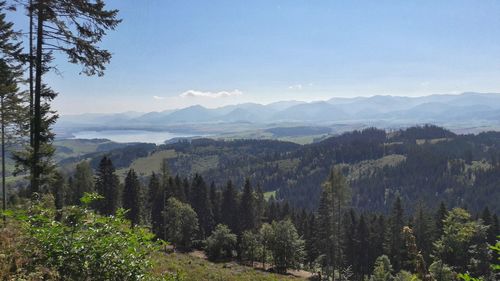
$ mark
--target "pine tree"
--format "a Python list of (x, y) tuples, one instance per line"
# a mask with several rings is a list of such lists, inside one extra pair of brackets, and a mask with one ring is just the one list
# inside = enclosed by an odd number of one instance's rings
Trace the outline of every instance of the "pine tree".
[(173, 180), (173, 196), (182, 202), (187, 202), (184, 190), (182, 183), (182, 181), (179, 176), (177, 174)]
[(382, 256), (384, 252), (385, 236), (387, 231), (386, 228), (386, 218), (382, 215), (374, 215), (371, 220), (370, 225), (370, 246), (368, 250), (370, 265), (369, 263), (369, 267), (372, 268), (374, 262), (377, 257)]
[(393, 263), (394, 270), (397, 271), (401, 270), (403, 265), (403, 259), (404, 243), (402, 233), (404, 223), (403, 210), (401, 200), (399, 196), (394, 203), (390, 219), (389, 220), (389, 224), (386, 243), (385, 248), (385, 252)]
[(425, 211), (425, 206), (421, 203), (418, 207), (416, 214), (414, 226), (414, 233), (416, 240), (416, 246), (420, 249), (425, 260), (428, 262), (430, 261), (430, 255), (432, 251), (433, 234), (434, 230), (432, 222), (432, 218)]
[(140, 224), (143, 217), (142, 206), (142, 196), (140, 183), (136, 173), (133, 169), (130, 169), (125, 179), (124, 189), (122, 194), (123, 198), (122, 200), (124, 209), (128, 210), (125, 217), (131, 221), (132, 225), (136, 225)]
[(500, 234), (496, 228), (494, 224), (494, 220), (493, 217), (490, 212), (488, 207), (485, 207), (482, 213), (481, 218), (483, 222), (484, 225), (488, 227), (487, 234), (487, 240), (490, 245), (495, 245), (497, 239), (496, 236)]
[(312, 265), (319, 255), (319, 251), (317, 247), (316, 234), (319, 227), (317, 224), (316, 219), (316, 215), (313, 213), (308, 216), (308, 226), (305, 232), (304, 237), (305, 243), (305, 248), (307, 256), (306, 260), (309, 264), (309, 266), (313, 266)]
[(353, 251), (354, 251), (356, 259), (354, 270), (361, 276), (360, 280), (364, 280), (364, 276), (368, 274), (371, 267), (370, 262), (369, 250), (371, 241), (370, 240), (370, 235), (369, 231), (364, 215), (361, 215), (358, 222), (355, 237), (355, 243)]
[(61, 173), (57, 172), (55, 176), (52, 188), (52, 193), (54, 197), (54, 201), (57, 212), (56, 216), (56, 220), (60, 220), (61, 216), (61, 212), (62, 208), (66, 205), (67, 197), (67, 191), (65, 179)]
[(238, 228), (239, 220), (237, 212), (238, 210), (238, 205), (237, 194), (233, 186), (231, 181), (229, 180), (223, 193), (221, 208), (221, 215), (222, 223), (228, 226), (233, 232), (237, 232)]
[(318, 225), (316, 241), (317, 245), (316, 246), (322, 256), (321, 265), (326, 278), (330, 278), (333, 274), (334, 257), (335, 251), (334, 244), (330, 242), (334, 234), (334, 223), (333, 210), (334, 204), (332, 196), (332, 190), (327, 186), (323, 184), (318, 211)]
[(168, 199), (166, 193), (161, 185), (159, 180), (157, 176), (153, 173), (152, 173), (148, 187), (149, 191), (148, 190), (150, 201), (151, 206), (150, 213), (150, 217), (151, 221), (152, 231), (158, 238), (166, 240), (165, 223), (164, 216), (162, 215), (165, 210), (165, 204)]
[(344, 214), (343, 223), (342, 244), (341, 244), (343, 256), (342, 260), (344, 268), (350, 266), (354, 268), (358, 268), (359, 257), (355, 251), (357, 234), (356, 231), (357, 221), (356, 214), (352, 208), (350, 211)]
[(41, 181), (40, 177), (43, 173), (40, 163), (43, 140), (42, 132), (43, 114), (42, 104), (43, 88), (42, 75), (50, 69), (49, 64), (53, 50), (60, 52), (68, 57), (70, 63), (83, 64), (83, 73), (89, 75), (103, 75), (106, 63), (110, 62), (111, 54), (106, 50), (100, 49), (96, 44), (102, 40), (107, 30), (112, 30), (121, 22), (116, 18), (118, 10), (105, 10), (104, 2), (100, 0), (96, 2), (87, 0), (79, 1), (36, 0), (31, 6), (31, 1), (27, 8), (29, 12), (33, 12), (37, 19), (36, 30), (36, 41), (34, 61), (35, 71), (35, 82), (33, 108), (33, 138), (32, 191), (38, 193)]
[(212, 182), (210, 186), (210, 193), (209, 197), (210, 197), (211, 208), (213, 213), (214, 219), (214, 224), (216, 225), (222, 223), (221, 218), (221, 196), (219, 191), (218, 191), (216, 186), (214, 182)]
[(214, 226), (213, 215), (212, 211), (210, 207), (210, 203), (208, 189), (203, 179), (200, 175), (196, 174), (193, 179), (192, 186), (192, 206), (196, 213), (197, 213), (200, 226), (200, 230), (199, 234), (201, 239), (205, 239), (212, 231)]
[[(20, 56), (22, 50), (21, 43), (18, 39), (19, 34), (13, 30), (13, 23), (7, 20), (5, 11), (9, 9), (5, 1), (0, 1), (0, 106), (1, 128), (2, 188), (2, 210), (5, 211), (7, 203), (6, 178), (6, 152), (7, 146), (17, 143), (26, 133), (23, 124), (28, 121), (29, 117), (26, 110), (24, 94), (19, 91), (18, 85), (22, 77)], [(4, 224), (6, 219), (3, 215)]]
[(185, 198), (185, 202), (191, 202), (191, 187), (187, 178), (184, 178), (182, 181), (182, 185), (184, 192)]
[[(24, 104), (24, 98), (19, 91), (16, 80), (20, 78), (15, 76), (18, 75), (0, 58), (0, 101), (1, 135), (1, 140), (2, 176), (2, 187), (3, 209), (5, 212), (6, 204), (6, 152), (7, 146), (14, 145), (21, 140), (24, 132), (22, 123), (26, 121), (26, 112)], [(0, 30), (2, 27), (2, 14), (0, 14)], [(0, 9), (2, 3), (0, 1)]]
[(119, 182), (118, 178), (115, 173), (115, 169), (110, 158), (104, 156), (100, 162), (98, 168), (96, 172), (95, 187), (98, 194), (105, 197), (97, 202), (97, 210), (101, 213), (105, 215), (113, 215), (116, 211), (118, 207), (119, 201)]
[(333, 168), (327, 180), (324, 184), (320, 200), (320, 205), (318, 211), (318, 223), (319, 225), (317, 241), (319, 241), (318, 248), (323, 256), (322, 267), (327, 277), (333, 276), (334, 271), (340, 269), (343, 254), (341, 249), (342, 231), (343, 227), (342, 222), (343, 215), (350, 200), (350, 189), (340, 169)]
[(239, 218), (240, 224), (237, 233), (238, 234), (246, 230), (253, 230), (256, 226), (255, 207), (253, 191), (250, 182), (248, 178), (247, 178), (244, 185), (243, 192), (241, 198), (239, 212)]
[(437, 211), (435, 215), (435, 221), (436, 231), (435, 238), (438, 239), (440, 238), (443, 233), (444, 221), (446, 218), (448, 214), (448, 212), (444, 202), (441, 202)]
[(256, 227), (259, 228), (264, 221), (265, 219), (265, 210), (266, 202), (262, 188), (258, 184), (256, 192), (255, 213), (256, 221)]
[(90, 163), (86, 161), (82, 161), (76, 165), (75, 172), (74, 176), (72, 180), (72, 192), (73, 194), (72, 203), (76, 205), (80, 204), (80, 200), (86, 192), (89, 193), (94, 191), (94, 184), (92, 168), (91, 169)]

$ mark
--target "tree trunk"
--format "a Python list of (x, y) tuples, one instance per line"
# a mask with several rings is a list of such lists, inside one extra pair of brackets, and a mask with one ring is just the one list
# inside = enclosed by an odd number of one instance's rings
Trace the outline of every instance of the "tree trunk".
[[(5, 171), (6, 173), (5, 164), (5, 126), (4, 105), (4, 96), (3, 94), (0, 98), (0, 111), (2, 120), (1, 121), (1, 145), (2, 153), (1, 151), (2, 163), (2, 193), (3, 197), (2, 202), (2, 209), (5, 213), (6, 209), (6, 178)], [(3, 215), (3, 221), (5, 227), (6, 225), (6, 217), (4, 213)]]
[(33, 147), (33, 131), (34, 127), (33, 120), (34, 91), (33, 86), (34, 67), (33, 60), (33, 5), (32, 0), (30, 0), (29, 3), (29, 60), (29, 92), (30, 96), (29, 103), (30, 101), (29, 108), (29, 118), (30, 126), (29, 130), (30, 138), (30, 146)]
[(33, 149), (32, 184), (31, 193), (39, 192), (40, 188), (40, 177), (41, 173), (40, 168), (41, 168), (40, 159), (41, 127), (42, 119), (41, 112), (42, 72), (43, 55), (42, 51), (43, 43), (43, 33), (44, 11), (45, 7), (44, 6), (43, 0), (39, 0), (37, 7), (38, 12), (37, 27), (37, 33), (36, 60), (34, 101), (34, 112)]

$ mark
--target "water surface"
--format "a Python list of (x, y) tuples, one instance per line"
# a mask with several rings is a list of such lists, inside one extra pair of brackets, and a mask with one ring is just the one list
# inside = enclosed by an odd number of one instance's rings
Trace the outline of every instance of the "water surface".
[(101, 131), (82, 131), (73, 133), (74, 138), (79, 139), (108, 139), (112, 141), (121, 143), (132, 142), (141, 142), (148, 143), (163, 144), (167, 140), (174, 138), (188, 137), (192, 137), (196, 135), (174, 133), (163, 131), (157, 131), (135, 130), (103, 130)]

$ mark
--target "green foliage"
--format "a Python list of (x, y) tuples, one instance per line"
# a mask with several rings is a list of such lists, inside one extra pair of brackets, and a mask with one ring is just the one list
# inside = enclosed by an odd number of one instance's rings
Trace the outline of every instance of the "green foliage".
[[(23, 227), (29, 238), (30, 242), (26, 250), (29, 255), (31, 267), (43, 266), (52, 269), (57, 273), (58, 279), (67, 280), (142, 280), (146, 278), (152, 266), (149, 257), (150, 253), (159, 248), (152, 242), (153, 236), (147, 229), (136, 227), (130, 229), (130, 224), (124, 217), (125, 213), (121, 208), (114, 217), (107, 217), (98, 215), (86, 207), (69, 207), (64, 210), (61, 222), (53, 220), (54, 210), (46, 206), (47, 202), (36, 203), (28, 210), (27, 215), (22, 221)], [(93, 194), (86, 194), (81, 202), (88, 206), (97, 196)]]
[(98, 168), (96, 172), (95, 185), (96, 192), (103, 196), (104, 198), (96, 203), (96, 208), (101, 214), (108, 215), (113, 215), (116, 211), (118, 207), (119, 199), (119, 180), (115, 173), (115, 169), (111, 160), (111, 159), (105, 156), (101, 160)]
[(231, 232), (229, 228), (225, 225), (219, 224), (212, 233), (206, 240), (206, 252), (209, 259), (213, 261), (229, 259), (233, 257), (235, 248), (236, 248), (237, 236)]
[(241, 252), (241, 256), (242, 260), (250, 262), (253, 266), (253, 262), (260, 256), (261, 256), (262, 248), (261, 240), (259, 235), (251, 231), (244, 231), (242, 234), (240, 246)]
[(375, 263), (374, 269), (372, 274), (370, 278), (370, 281), (392, 281), (394, 277), (393, 278), (392, 271), (392, 267), (391, 263), (389, 259), (386, 255), (381, 255), (383, 256), (378, 257)]
[(93, 192), (94, 190), (94, 181), (93, 176), (92, 169), (88, 161), (82, 161), (76, 165), (75, 172), (71, 185), (72, 191), (72, 198), (71, 202), (74, 204), (78, 204), (80, 199), (84, 193)]
[(142, 197), (143, 197), (141, 185), (135, 171), (131, 169), (128, 173), (126, 178), (122, 195), (123, 208), (127, 210), (126, 217), (133, 225), (137, 225), (141, 223), (143, 218), (143, 209), (144, 211), (143, 201)]
[(198, 229), (198, 221), (196, 213), (189, 204), (183, 203), (174, 198), (167, 199), (167, 201), (164, 213), (165, 229), (167, 240), (175, 245), (178, 249), (187, 251), (191, 249), (194, 240)]
[(304, 258), (305, 254), (304, 250), (305, 242), (300, 238), (294, 225), (290, 220), (285, 220), (272, 223), (273, 236), (270, 244), (270, 248), (272, 256), (272, 260), (277, 272), (280, 273), (286, 273), (287, 269), (299, 269)]
[(442, 261), (438, 260), (431, 264), (429, 268), (429, 272), (430, 272), (432, 277), (436, 280), (447, 281), (452, 281), (456, 280), (456, 276), (457, 274), (453, 271), (451, 267), (445, 264)]
[(434, 243), (434, 256), (438, 259), (442, 260), (445, 264), (452, 265), (454, 270), (458, 272), (465, 272), (471, 270), (476, 276), (484, 276), (489, 274), (489, 267), (488, 262), (490, 258), (487, 250), (486, 237), (486, 227), (477, 221), (473, 221), (469, 213), (465, 210), (458, 208), (451, 210), (444, 221), (443, 234), (440, 239)]

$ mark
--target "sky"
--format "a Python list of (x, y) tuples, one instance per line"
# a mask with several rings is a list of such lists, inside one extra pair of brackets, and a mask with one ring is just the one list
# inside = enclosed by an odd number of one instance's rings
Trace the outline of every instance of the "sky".
[[(492, 0), (412, 1), (254, 0), (203, 1), (179, 0), (106, 0), (108, 7), (118, 9), (123, 20), (117, 30), (110, 32), (101, 45), (112, 52), (113, 57), (103, 77), (88, 77), (79, 73), (82, 67), (70, 64), (60, 55), (55, 62), (60, 72), (47, 74), (44, 81), (60, 93), (53, 106), (62, 114), (75, 114), (89, 112), (159, 111), (199, 104), (208, 107), (247, 102), (268, 103), (281, 100), (296, 100), (311, 101), (339, 97), (386, 95), (415, 96), (472, 91), (479, 92), (500, 92), (500, 1)], [(24, 25), (27, 19), (18, 13), (13, 19), (18, 26)]]

